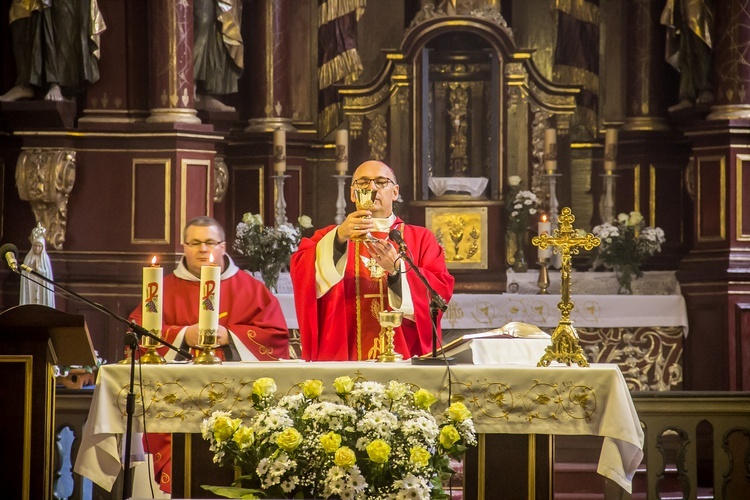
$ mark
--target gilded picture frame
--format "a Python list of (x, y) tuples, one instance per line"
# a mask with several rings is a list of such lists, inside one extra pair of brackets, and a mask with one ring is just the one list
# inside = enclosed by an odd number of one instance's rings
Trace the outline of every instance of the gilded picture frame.
[(448, 269), (488, 269), (488, 241), (487, 226), (488, 212), (487, 207), (427, 207), (425, 211), (426, 225), (435, 235), (438, 241), (445, 250), (446, 262)]

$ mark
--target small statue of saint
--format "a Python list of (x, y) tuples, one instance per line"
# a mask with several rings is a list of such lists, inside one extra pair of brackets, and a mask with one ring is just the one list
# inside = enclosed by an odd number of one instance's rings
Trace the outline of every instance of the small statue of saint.
[[(40, 278), (22, 270), (23, 276), (20, 285), (20, 304), (39, 304), (54, 308), (55, 304), (54, 287)], [(46, 239), (45, 241), (46, 229), (39, 223), (32, 231), (30, 236), (31, 248), (24, 260), (24, 264), (35, 271), (51, 280), (54, 280), (50, 259), (46, 250)]]

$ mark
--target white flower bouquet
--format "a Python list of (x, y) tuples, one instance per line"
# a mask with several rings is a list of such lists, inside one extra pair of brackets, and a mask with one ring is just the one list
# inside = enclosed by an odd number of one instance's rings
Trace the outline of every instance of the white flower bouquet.
[(665, 240), (665, 236), (662, 228), (646, 226), (642, 214), (636, 211), (627, 214), (622, 212), (618, 215), (616, 224), (605, 223), (594, 227), (591, 233), (600, 238), (601, 242), (594, 255), (593, 269), (602, 266), (615, 271), (620, 285), (620, 293), (628, 294), (632, 293), (632, 277), (643, 277), (641, 266), (648, 258), (661, 251), (661, 247)]
[(238, 467), (242, 474), (232, 487), (202, 486), (207, 490), (229, 497), (256, 498), (252, 495), (283, 498), (396, 499), (449, 499), (442, 486), (451, 474), (449, 456), (460, 460), (468, 446), (476, 446), (476, 435), (471, 414), (463, 403), (455, 402), (436, 419), (429, 410), (437, 397), (423, 389), (413, 390), (411, 386), (393, 380), (386, 385), (375, 382), (353, 380), (346, 376), (335, 379), (336, 401), (322, 400), (323, 386), (321, 380), (308, 380), (299, 384), (300, 392), (277, 398), (275, 380), (263, 377), (254, 382), (252, 400), (256, 413), (243, 419), (233, 417), (227, 412), (217, 411), (202, 422), (201, 431), (214, 453), (213, 461), (221, 465)]
[(297, 250), (303, 230), (312, 228), (312, 222), (309, 216), (303, 215), (299, 217), (297, 226), (287, 223), (276, 227), (264, 225), (262, 217), (258, 214), (248, 213), (244, 214), (241, 222), (236, 227), (236, 237), (233, 248), (242, 255), (249, 258), (249, 271), (260, 271), (266, 286), (275, 291), (280, 271), (288, 268), (291, 255)]

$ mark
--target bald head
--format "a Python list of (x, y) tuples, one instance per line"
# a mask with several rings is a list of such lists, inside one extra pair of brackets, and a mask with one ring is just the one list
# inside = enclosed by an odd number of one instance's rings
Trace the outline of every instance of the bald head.
[(375, 203), (371, 210), (373, 217), (380, 218), (385, 218), (390, 216), (393, 212), (393, 201), (398, 199), (399, 189), (395, 174), (391, 168), (383, 162), (375, 160), (369, 160), (359, 165), (356, 169), (352, 177), (351, 196), (351, 200), (355, 202), (355, 196), (354, 192), (357, 186), (368, 186), (376, 191)]

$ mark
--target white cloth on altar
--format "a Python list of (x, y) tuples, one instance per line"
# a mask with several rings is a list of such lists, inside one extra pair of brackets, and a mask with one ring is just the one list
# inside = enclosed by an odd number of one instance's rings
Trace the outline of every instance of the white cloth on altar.
[[(560, 295), (491, 294), (454, 294), (441, 321), (442, 330), (462, 329), (475, 330), (487, 330), (500, 327), (512, 321), (518, 321), (546, 328), (555, 327), (561, 317), (557, 306), (561, 299)], [(571, 314), (574, 327), (595, 328), (640, 327), (656, 326), (663, 327), (681, 326), (688, 333), (688, 321), (685, 301), (682, 295), (639, 296), (633, 295), (573, 295), (571, 299), (575, 306)], [(276, 294), (289, 329), (298, 329), (298, 323), (292, 294)]]
[[(414, 366), (409, 363), (329, 362), (306, 363), (302, 362), (239, 362), (213, 366), (183, 364), (141, 365), (143, 387), (136, 388), (146, 406), (147, 432), (198, 433), (201, 421), (217, 410), (250, 413), (252, 383), (258, 377), (274, 377), (280, 394), (285, 394), (305, 379), (321, 379), (324, 384), (324, 397), (332, 397), (333, 380), (341, 375), (360, 376), (367, 380), (385, 382), (394, 379), (428, 389), (441, 398), (434, 409), (445, 408), (449, 379), (454, 396), (461, 394), (472, 412), (477, 433), (596, 435), (605, 437), (597, 471), (630, 492), (633, 476), (641, 460), (644, 435), (628, 389), (619, 367), (613, 364), (595, 364), (585, 368), (561, 366), (538, 367), (501, 365), (454, 365), (449, 371), (439, 366)], [(111, 489), (122, 467), (121, 442), (127, 424), (126, 399), (129, 389), (129, 365), (104, 365), (99, 370), (97, 382), (74, 470), (107, 490)], [(133, 432), (144, 432), (141, 406), (137, 404), (133, 422)]]
[(430, 177), (428, 183), (430, 190), (439, 197), (450, 191), (470, 194), (471, 196), (476, 198), (482, 196), (489, 181), (487, 177)]

